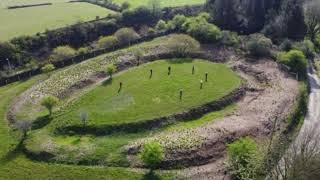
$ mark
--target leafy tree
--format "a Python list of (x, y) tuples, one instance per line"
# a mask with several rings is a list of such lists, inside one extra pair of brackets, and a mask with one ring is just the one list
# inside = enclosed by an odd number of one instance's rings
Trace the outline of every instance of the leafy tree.
[(138, 62), (139, 61), (143, 58), (143, 51), (139, 49), (136, 49), (133, 53), (134, 55)]
[(41, 71), (49, 76), (50, 76), (50, 71), (51, 73), (54, 69), (55, 71), (55, 66), (52, 64), (48, 64), (44, 65), (41, 69)]
[(183, 15), (177, 14), (179, 15), (174, 16), (174, 18), (170, 21), (168, 23), (168, 28), (172, 30), (182, 31), (183, 25), (187, 20), (187, 19), (188, 18)]
[(55, 106), (59, 103), (59, 99), (53, 96), (47, 96), (43, 98), (41, 102), (41, 105), (48, 109), (50, 117), (52, 115), (52, 111), (54, 106)]
[(307, 58), (313, 58), (315, 54), (315, 48), (313, 43), (309, 40), (303, 40), (305, 41), (295, 43), (293, 46), (293, 50), (294, 49), (302, 51)]
[(75, 50), (69, 46), (60, 46), (56, 48), (55, 48), (52, 53), (50, 57), (51, 57), (51, 59), (55, 61), (56, 60), (62, 60), (64, 59), (73, 57), (76, 53), (76, 50)]
[(159, 142), (154, 141), (154, 142), (145, 143), (139, 155), (140, 159), (150, 168), (152, 172), (161, 162), (164, 158), (164, 152), (163, 148)]
[(89, 48), (86, 47), (82, 47), (77, 50), (77, 54), (80, 54), (81, 55), (85, 54), (89, 52)]
[(307, 65), (307, 61), (305, 56), (303, 52), (298, 50), (290, 50), (289, 52), (285, 53), (280, 53), (278, 56), (278, 60), (282, 63), (290, 67), (293, 72), (296, 72), (300, 74), (301, 75), (305, 75)]
[(227, 149), (228, 161), (230, 167), (232, 171), (232, 175), (236, 177), (238, 179), (255, 179), (256, 172), (256, 168), (259, 164), (256, 164), (257, 160), (257, 154), (256, 156), (257, 148), (256, 144), (252, 139), (248, 138), (242, 138), (232, 143), (227, 145)]
[(160, 2), (162, 1), (156, 0), (149, 0), (148, 4), (148, 8), (149, 8), (152, 14), (153, 18), (158, 19), (162, 18), (161, 17), (161, 6)]
[(122, 14), (122, 19), (121, 17), (123, 24), (129, 26), (145, 25), (152, 24), (153, 22), (157, 22), (158, 18), (153, 17), (152, 10), (145, 6), (141, 6), (135, 9), (129, 9), (125, 10)]
[(104, 48), (114, 48), (118, 43), (118, 39), (114, 36), (107, 36), (105, 37), (101, 37), (98, 41), (99, 47)]
[(115, 33), (115, 37), (118, 39), (119, 43), (123, 44), (127, 44), (130, 45), (132, 41), (136, 40), (137, 39), (141, 37), (131, 28), (122, 28), (120, 29)]
[(168, 29), (168, 27), (165, 21), (163, 20), (159, 20), (158, 23), (157, 22), (155, 29), (156, 27), (156, 30), (160, 31), (164, 31)]
[(16, 64), (16, 65), (19, 64), (18, 60), (20, 57), (20, 53), (18, 49), (12, 44), (7, 42), (0, 42), (0, 66), (2, 70), (2, 67), (8, 66), (8, 61), (7, 63), (6, 59), (10, 59), (9, 60), (11, 64), (10, 66)]
[(110, 76), (111, 80), (112, 78), (113, 73), (116, 71), (116, 66), (113, 64), (109, 64), (111, 65), (107, 66), (107, 72)]
[(168, 43), (168, 46), (170, 50), (171, 50), (179, 56), (184, 56), (191, 52), (192, 52), (196, 51), (200, 49), (200, 45), (198, 41), (187, 35), (179, 35), (174, 39), (170, 39)]
[(121, 5), (121, 9), (124, 10), (129, 9), (130, 5), (127, 1), (123, 2)]

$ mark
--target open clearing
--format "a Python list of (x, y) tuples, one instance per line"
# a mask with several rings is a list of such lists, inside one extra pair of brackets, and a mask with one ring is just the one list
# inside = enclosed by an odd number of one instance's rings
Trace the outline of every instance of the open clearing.
[[(175, 7), (187, 5), (200, 5), (205, 3), (207, 1), (203, 0), (159, 0), (161, 5), (161, 7)], [(113, 2), (121, 5), (122, 3), (127, 2), (130, 4), (130, 8), (135, 8), (142, 5), (147, 6), (149, 1), (150, 0), (112, 0)]]
[[(105, 17), (109, 14), (114, 12), (105, 8), (91, 4), (87, 3), (68, 3), (59, 1), (52, 4), (53, 5), (13, 9), (6, 9), (7, 5), (17, 5), (13, 3), (7, 4), (3, 3), (0, 7), (0, 20), (3, 24), (0, 28), (0, 40), (6, 40), (23, 35), (32, 35), (43, 32), (48, 29), (49, 30), (58, 28), (84, 21), (94, 20), (96, 16)], [(37, 1), (34, 3), (38, 3), (41, 1)]]
[[(177, 113), (217, 100), (231, 92), (241, 84), (241, 80), (229, 69), (225, 65), (212, 63), (207, 61), (200, 60), (168, 59), (146, 64), (137, 68), (134, 68), (115, 77), (111, 80), (104, 82), (104, 84), (91, 91), (76, 101), (64, 111), (57, 114), (57, 120), (62, 124), (73, 124), (80, 125), (79, 114), (82, 111), (86, 111), (90, 117), (89, 124), (93, 126), (121, 124), (153, 119), (154, 118), (161, 117)], [(180, 89), (184, 92), (181, 101), (179, 98)], [(205, 82), (205, 73), (208, 72), (208, 82)], [(200, 90), (200, 81), (203, 80), (203, 88)], [(192, 67), (195, 66), (195, 75), (192, 74)], [(171, 67), (171, 74), (168, 76), (168, 67)], [(154, 75), (149, 74), (151, 69)], [(123, 84), (121, 90), (119, 83)], [(224, 78), (216, 78), (220, 76)]]

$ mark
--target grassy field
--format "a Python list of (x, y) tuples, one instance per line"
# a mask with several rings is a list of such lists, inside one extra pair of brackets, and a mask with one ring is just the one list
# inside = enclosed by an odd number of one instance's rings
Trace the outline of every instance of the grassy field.
[[(75, 125), (80, 125), (79, 114), (80, 111), (87, 111), (89, 115), (89, 125), (96, 126), (110, 124), (118, 124), (143, 120), (184, 111), (191, 107), (198, 106), (210, 101), (220, 98), (239, 86), (241, 82), (240, 78), (224, 65), (201, 60), (177, 59), (162, 60), (146, 64), (115, 75), (112, 81), (108, 81), (97, 87), (75, 101), (70, 106), (55, 113), (55, 117), (50, 124), (41, 129), (33, 131), (29, 136), (26, 142), (27, 149), (35, 153), (47, 152), (55, 155), (54, 161), (69, 163), (90, 162), (94, 164), (113, 166), (128, 166), (126, 155), (122, 150), (124, 146), (139, 139), (147, 137), (151, 137), (157, 134), (164, 133), (164, 134), (189, 128), (197, 127), (223, 116), (234, 109), (234, 105), (223, 110), (210, 113), (198, 119), (191, 119), (171, 125), (171, 126), (153, 130), (145, 130), (133, 133), (120, 132), (105, 136), (83, 135), (76, 135), (72, 136), (56, 134), (52, 132), (59, 126)], [(182, 145), (190, 147), (201, 142), (196, 136), (189, 142), (181, 141)], [(200, 79), (204, 80), (205, 72), (209, 73), (208, 82), (204, 83), (204, 88), (200, 90)], [(179, 99), (179, 90), (183, 88), (184, 94), (182, 100)], [(119, 93), (119, 82), (124, 84)], [(171, 66), (171, 74), (168, 76), (168, 67)], [(195, 74), (192, 76), (192, 67), (195, 66)], [(150, 69), (153, 69), (153, 75), (150, 79)], [(224, 78), (214, 78), (218, 76)]]
[[(86, 94), (76, 101), (64, 111), (59, 112), (56, 116), (58, 117), (55, 121), (65, 125), (75, 124), (80, 126), (79, 113), (85, 110), (89, 115), (88, 126), (110, 125), (134, 122), (153, 119), (154, 118), (169, 115), (189, 109), (218, 99), (229, 93), (241, 84), (241, 79), (223, 64), (217, 64), (201, 60), (195, 60), (171, 59), (169, 60), (162, 60), (131, 69), (125, 73), (121, 73), (109, 81)], [(184, 90), (182, 100), (179, 99), (179, 95), (180, 89)], [(204, 82), (206, 72), (209, 72), (208, 82)], [(200, 80), (204, 81), (203, 89), (200, 89)], [(172, 69), (171, 75), (168, 75), (168, 69), (169, 65)], [(192, 76), (192, 67), (195, 66), (195, 74)], [(119, 88), (120, 81), (123, 83), (123, 88)], [(154, 70), (151, 78), (150, 76), (150, 69)], [(219, 76), (223, 78), (215, 78)]]
[[(160, 2), (161, 7), (175, 7), (187, 5), (194, 5), (203, 4), (207, 1), (205, 0), (159, 0)], [(148, 6), (149, 0), (112, 0), (113, 2), (121, 5), (121, 4), (125, 2), (129, 2), (130, 6), (130, 8), (133, 8), (144, 5), (147, 6)]]
[[(0, 88), (0, 128), (0, 179), (8, 179), (15, 180), (24, 179), (28, 180), (53, 179), (92, 179), (144, 179), (144, 172), (134, 172), (124, 168), (98, 167), (75, 166), (69, 165), (52, 164), (29, 161), (24, 155), (19, 152), (13, 153), (12, 150), (18, 142), (18, 134), (13, 132), (9, 129), (5, 115), (9, 105), (14, 98), (35, 83), (44, 77), (38, 76), (29, 80), (15, 83)], [(161, 174), (160, 179), (172, 179), (171, 174)]]
[[(26, 8), (16, 9), (11, 9), (11, 10), (4, 8), (8, 5), (14, 5), (18, 0), (14, 2), (2, 3), (0, 11), (0, 22), (2, 22), (2, 26), (0, 26), (0, 40), (4, 41), (16, 37), (23, 35), (33, 35), (39, 32), (43, 32), (47, 29), (51, 30), (69, 25), (74, 24), (80, 21), (87, 21), (92, 20), (96, 18), (96, 16), (104, 17), (113, 12), (113, 11), (94, 5), (86, 3), (67, 3), (59, 1), (54, 3), (50, 6), (43, 6)], [(42, 0), (32, 0), (38, 2)]]

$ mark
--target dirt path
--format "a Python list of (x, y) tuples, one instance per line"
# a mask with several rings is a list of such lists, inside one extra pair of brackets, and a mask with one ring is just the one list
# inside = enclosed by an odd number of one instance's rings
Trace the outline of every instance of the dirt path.
[[(248, 136), (253, 136), (255, 137), (269, 135), (273, 121), (276, 115), (281, 119), (284, 119), (290, 111), (296, 99), (298, 92), (298, 82), (283, 72), (279, 70), (278, 66), (275, 62), (269, 61), (261, 61), (260, 63), (252, 65), (241, 62), (235, 62), (234, 65), (241, 75), (248, 80), (249, 84), (254, 87), (258, 91), (249, 91), (244, 99), (238, 103), (238, 110), (232, 115), (219, 120), (196, 129), (197, 133), (201, 134), (206, 140), (202, 146), (202, 150), (196, 152), (198, 157), (208, 157), (212, 156), (211, 160), (205, 165), (188, 168), (182, 171), (182, 174), (191, 179), (227, 179), (231, 178), (227, 175), (225, 167), (225, 143), (233, 140), (239, 137)], [(259, 78), (260, 75), (266, 78), (268, 84), (261, 83), (264, 78)], [(192, 153), (190, 156), (194, 156)]]

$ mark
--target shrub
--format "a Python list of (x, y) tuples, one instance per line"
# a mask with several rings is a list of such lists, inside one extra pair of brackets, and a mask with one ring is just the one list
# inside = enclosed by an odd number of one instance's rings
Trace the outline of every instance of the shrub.
[(56, 48), (55, 48), (52, 53), (50, 57), (52, 60), (57, 61), (55, 60), (60, 60), (73, 57), (76, 53), (76, 51), (72, 48), (69, 46), (60, 46)]
[(119, 43), (124, 44), (128, 44), (130, 45), (132, 41), (136, 40), (137, 39), (141, 37), (131, 28), (122, 28), (120, 29), (115, 33), (115, 37), (118, 39)]
[(41, 102), (41, 105), (48, 109), (49, 113), (49, 115), (52, 115), (52, 111), (53, 107), (57, 105), (59, 103), (59, 99), (53, 96), (47, 96), (43, 98)]
[(256, 35), (258, 36), (254, 36), (251, 40), (250, 39), (247, 45), (247, 48), (249, 52), (249, 54), (255, 57), (268, 57), (272, 54), (271, 53), (270, 49), (272, 48), (272, 44), (271, 40), (263, 36), (262, 36)]
[(140, 159), (152, 170), (155, 169), (164, 158), (164, 152), (163, 148), (159, 142), (154, 141), (154, 142), (145, 143), (139, 155)]
[(180, 56), (180, 55), (184, 56), (191, 52), (199, 50), (200, 46), (199, 42), (191, 37), (187, 35), (179, 35), (174, 39), (170, 39), (168, 43), (168, 45), (169, 49), (173, 51), (176, 55)]
[(100, 48), (113, 48), (119, 43), (117, 38), (114, 36), (105, 36), (107, 37), (102, 37), (98, 40), (98, 44)]
[(294, 45), (293, 49), (299, 50), (302, 51), (307, 58), (313, 58), (315, 53), (315, 48), (313, 43), (309, 40), (304, 40), (304, 41), (296, 43)]
[(155, 22), (157, 22), (157, 19), (154, 18), (153, 15), (152, 11), (147, 7), (145, 6), (141, 6), (134, 9), (128, 9), (122, 12), (122, 21), (125, 25), (130, 26), (144, 25), (149, 24)]
[(156, 30), (160, 31), (164, 31), (168, 29), (168, 27), (165, 21), (163, 20), (159, 20), (155, 28), (156, 28)]
[(22, 139), (23, 141), (26, 138), (27, 132), (31, 129), (32, 123), (33, 122), (29, 121), (20, 120), (18, 121), (13, 125), (15, 125), (15, 129), (16, 128), (23, 134)]
[(46, 75), (50, 76), (50, 72), (52, 72), (55, 68), (56, 67), (52, 64), (47, 64), (41, 68), (41, 70), (42, 72), (48, 74)]
[(285, 53), (280, 53), (278, 56), (278, 60), (282, 63), (290, 67), (291, 69), (291, 71), (296, 72), (302, 75), (304, 75), (306, 71), (307, 61), (305, 56), (303, 52), (298, 50), (290, 50), (289, 52)]
[(116, 66), (113, 64), (111, 64), (107, 66), (107, 73), (109, 74), (111, 79), (112, 79), (112, 76), (113, 74), (116, 70)]
[(255, 174), (257, 163), (256, 165), (257, 157), (256, 155), (257, 149), (256, 143), (251, 139), (249, 138), (242, 138), (232, 143), (227, 145), (228, 162), (230, 167), (232, 171), (232, 175), (236, 177), (238, 179), (255, 179)]
[(187, 21), (187, 18), (183, 15), (176, 15), (172, 20), (168, 22), (168, 28), (172, 30), (182, 31), (183, 24)]
[(235, 46), (239, 44), (240, 42), (240, 40), (237, 33), (236, 32), (226, 31), (222, 31), (221, 39), (221, 43), (224, 45), (229, 46)]
[(127, 1), (123, 2), (121, 5), (121, 9), (124, 10), (129, 9), (130, 5)]
[(87, 47), (82, 47), (77, 50), (77, 54), (83, 55), (84, 54), (88, 53), (89, 52), (89, 48)]

